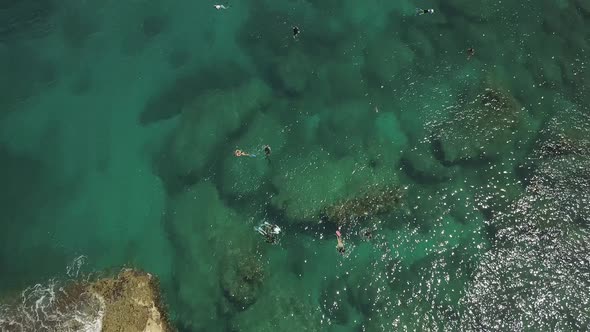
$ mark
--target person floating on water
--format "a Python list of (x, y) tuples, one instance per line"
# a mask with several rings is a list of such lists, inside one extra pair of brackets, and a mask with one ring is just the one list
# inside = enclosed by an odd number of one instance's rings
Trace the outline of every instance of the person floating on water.
[(419, 15), (428, 14), (432, 14), (434, 13), (434, 9), (423, 9), (417, 8), (416, 10), (416, 14)]
[(271, 224), (265, 221), (265, 222), (258, 226), (254, 228), (257, 232), (264, 236), (266, 242), (269, 243), (273, 244), (277, 242), (277, 236), (281, 231), (280, 227), (275, 224)]
[(337, 240), (337, 244), (336, 248), (339, 253), (343, 254), (345, 253), (345, 249), (343, 241), (341, 236), (340, 229), (340, 227), (336, 232)]
[(467, 60), (470, 60), (475, 54), (475, 49), (470, 47), (470, 48), (467, 49), (467, 56), (468, 54)]
[(359, 233), (362, 238), (368, 241), (372, 239), (373, 235), (372, 236), (372, 231), (368, 228), (363, 228)]
[(271, 149), (269, 145), (265, 145), (263, 148), (263, 152), (264, 150), (265, 157), (270, 164), (270, 161)]
[(293, 26), (292, 29), (293, 33), (293, 37), (295, 40), (300, 33), (300, 29), (297, 26)]
[(238, 149), (234, 151), (234, 155), (237, 157), (256, 157), (256, 155), (254, 154), (250, 154), (242, 151)]

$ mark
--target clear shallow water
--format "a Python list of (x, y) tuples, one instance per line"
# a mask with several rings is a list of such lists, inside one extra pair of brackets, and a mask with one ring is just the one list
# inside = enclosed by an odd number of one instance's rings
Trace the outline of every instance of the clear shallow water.
[[(0, 244), (0, 294), (7, 302), (35, 283), (52, 286), (50, 279), (68, 279), (65, 269), (77, 256), (87, 256), (86, 271), (114, 271), (127, 264), (159, 275), (172, 318), (181, 331), (292, 331), (489, 330), (585, 330), (589, 324), (588, 141), (590, 125), (586, 88), (590, 8), (582, 1), (507, 2), (456, 0), (415, 4), (411, 2), (259, 1), (232, 3), (227, 11), (216, 11), (212, 2), (104, 2), (0, 1), (0, 56), (4, 74), (0, 78), (0, 146), (3, 187)], [(283, 227), (279, 245), (267, 245), (252, 229), (264, 219)], [(272, 145), (270, 163), (262, 158), (234, 158), (236, 148), (260, 155), (263, 143)], [(348, 253), (337, 254), (334, 232), (341, 223)], [(435, 15), (413, 16), (416, 5), (435, 9)], [(374, 237), (366, 242), (358, 232), (370, 228)], [(290, 35), (293, 24), (302, 30), (296, 40)], [(474, 47), (475, 55), (468, 60), (467, 48)]]

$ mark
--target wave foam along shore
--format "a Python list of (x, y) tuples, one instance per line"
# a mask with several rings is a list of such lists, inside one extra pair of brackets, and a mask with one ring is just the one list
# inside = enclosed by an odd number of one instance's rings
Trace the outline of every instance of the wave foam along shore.
[(19, 299), (14, 299), (11, 303), (0, 304), (0, 330), (5, 331), (83, 331), (87, 332), (96, 331), (126, 331), (165, 332), (170, 330), (166, 314), (160, 301), (158, 281), (151, 274), (130, 269), (125, 269), (113, 278), (103, 278), (93, 282), (73, 282), (63, 285), (54, 280), (50, 280), (46, 285), (37, 284), (24, 290)]

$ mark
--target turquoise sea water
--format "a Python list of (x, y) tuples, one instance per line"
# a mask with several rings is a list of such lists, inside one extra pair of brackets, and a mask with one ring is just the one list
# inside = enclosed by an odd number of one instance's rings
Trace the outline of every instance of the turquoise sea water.
[[(7, 304), (32, 285), (74, 277), (67, 268), (84, 260), (84, 272), (115, 271), (127, 265), (158, 275), (173, 322), (180, 331), (563, 331), (586, 330), (590, 325), (590, 96), (587, 92), (590, 31), (590, 3), (584, 0), (501, 1), (263, 0), (222, 2), (230, 8), (216, 11), (211, 0), (146, 1), (0, 0), (0, 198), (0, 299)], [(0, 307), (1, 330), (44, 330), (35, 320), (47, 319), (39, 309), (23, 308), (41, 315), (18, 326), (8, 304)], [(266, 220), (283, 228), (276, 245), (268, 244), (253, 228)], [(336, 251), (336, 230), (340, 225), (347, 251), (343, 256)], [(415, 15), (416, 8), (434, 8), (433, 15)], [(258, 155), (254, 158), (233, 156), (235, 149)], [(262, 157), (265, 143), (273, 148), (269, 161)], [(301, 33), (293, 39), (292, 26), (299, 26)], [(30, 301), (42, 296), (29, 289)], [(371, 240), (362, 236), (366, 228), (372, 231)]]

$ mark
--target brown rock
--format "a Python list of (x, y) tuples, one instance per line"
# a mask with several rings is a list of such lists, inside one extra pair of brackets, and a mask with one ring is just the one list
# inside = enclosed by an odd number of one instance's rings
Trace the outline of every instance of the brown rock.
[(160, 299), (157, 279), (150, 274), (129, 269), (125, 269), (115, 278), (109, 278), (101, 279), (94, 283), (88, 285), (88, 291), (94, 294), (105, 303), (105, 313), (103, 318), (102, 327), (103, 332), (127, 331), (132, 332), (136, 331), (151, 332), (162, 332), (171, 331), (164, 311)]

